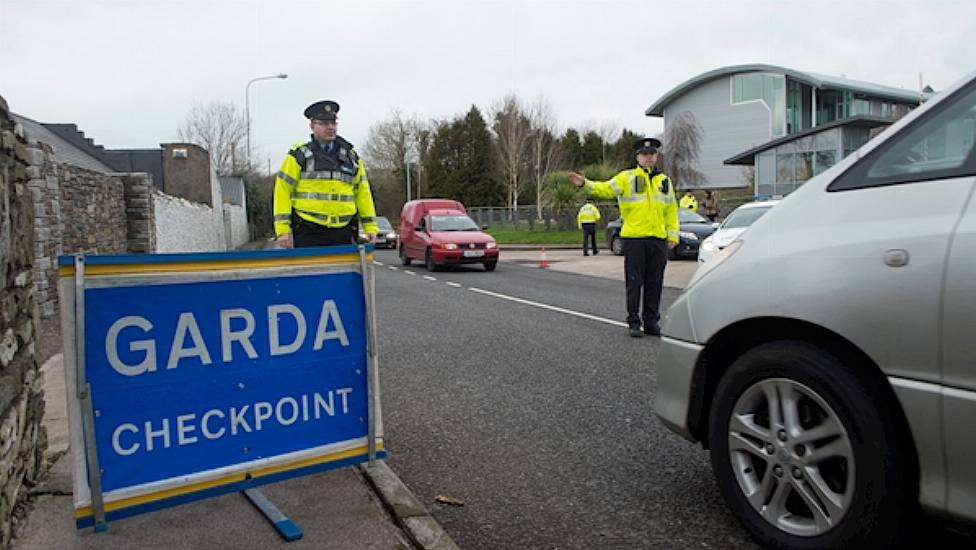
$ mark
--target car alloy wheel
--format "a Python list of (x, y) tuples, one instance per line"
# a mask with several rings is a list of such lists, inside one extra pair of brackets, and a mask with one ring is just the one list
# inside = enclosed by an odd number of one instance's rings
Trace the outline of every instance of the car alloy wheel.
[(800, 549), (888, 547), (901, 539), (917, 512), (918, 478), (917, 454), (901, 410), (882, 374), (864, 360), (833, 341), (818, 345), (802, 341), (782, 340), (764, 343), (741, 354), (723, 374), (710, 400), (708, 438), (713, 469), (720, 489), (735, 516), (765, 547)]
[(753, 509), (764, 519), (780, 530), (794, 535), (808, 537), (823, 534), (840, 521), (849, 509), (853, 497), (856, 471), (851, 441), (837, 414), (820, 395), (805, 385), (786, 378), (769, 378), (754, 384), (741, 395), (733, 408), (728, 429), (728, 452), (737, 483)]
[(618, 256), (623, 255), (623, 243), (620, 237), (614, 236), (611, 241), (610, 248), (613, 254)]

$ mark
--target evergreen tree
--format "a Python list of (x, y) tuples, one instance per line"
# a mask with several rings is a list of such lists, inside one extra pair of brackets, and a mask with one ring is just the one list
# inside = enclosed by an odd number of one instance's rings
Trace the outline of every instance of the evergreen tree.
[(566, 168), (571, 170), (575, 170), (582, 166), (583, 148), (579, 134), (575, 129), (570, 128), (566, 130), (565, 134), (560, 139), (562, 152)]
[(604, 144), (603, 140), (596, 131), (590, 130), (583, 137), (581, 165), (599, 164), (603, 162), (603, 150)]
[(428, 195), (459, 200), (467, 206), (499, 206), (504, 204), (504, 190), (497, 176), (492, 138), (482, 113), (473, 105), (467, 114), (450, 122), (439, 125), (434, 132), (430, 151), (424, 163), (429, 183)]
[(643, 135), (624, 128), (621, 133), (621, 135), (613, 145), (611, 158), (607, 159), (609, 163), (621, 170), (633, 167), (635, 164), (635, 160), (633, 152), (633, 145), (635, 141), (644, 137)]

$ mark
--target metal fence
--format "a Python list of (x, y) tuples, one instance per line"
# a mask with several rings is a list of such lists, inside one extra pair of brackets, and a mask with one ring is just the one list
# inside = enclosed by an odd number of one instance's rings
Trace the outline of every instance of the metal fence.
[[(470, 207), (466, 209), (468, 214), (477, 224), (494, 229), (505, 229), (535, 231), (564, 231), (577, 229), (577, 220), (578, 208), (562, 208), (544, 207), (540, 210), (534, 205), (520, 206), (514, 209), (503, 207)], [(606, 224), (620, 216), (616, 203), (593, 203), (600, 210), (601, 219), (597, 224), (598, 228), (604, 228)]]
[[(533, 204), (512, 209), (504, 207), (467, 207), (468, 215), (479, 225), (495, 229), (513, 229), (533, 231), (564, 231), (577, 229), (577, 221), (578, 207), (562, 208), (544, 207), (540, 210)], [(741, 196), (723, 197), (719, 199), (719, 213), (718, 220), (722, 220), (737, 207), (745, 203), (755, 200), (751, 194)], [(601, 211), (601, 219), (596, 225), (601, 229), (619, 217), (619, 210), (616, 203), (608, 202), (593, 203)], [(699, 197), (699, 212), (702, 213), (701, 198)]]

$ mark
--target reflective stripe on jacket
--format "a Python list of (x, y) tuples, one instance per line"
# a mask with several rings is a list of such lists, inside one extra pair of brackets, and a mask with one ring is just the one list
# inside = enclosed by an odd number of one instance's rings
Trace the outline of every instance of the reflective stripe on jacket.
[(578, 227), (581, 228), (583, 223), (594, 223), (600, 220), (601, 216), (599, 210), (593, 205), (588, 203), (583, 205), (579, 211), (577, 219)]
[(679, 227), (676, 201), (670, 180), (665, 174), (656, 171), (650, 172), (640, 167), (622, 171), (607, 181), (597, 181), (585, 180), (584, 188), (591, 196), (602, 199), (617, 199), (623, 224), (620, 234), (622, 238), (636, 238), (651, 237), (664, 238), (675, 243), (679, 242)]
[(378, 233), (375, 209), (364, 165), (349, 143), (338, 136), (333, 146), (338, 148), (336, 160), (319, 151), (317, 155), (314, 150), (319, 147), (313, 140), (293, 147), (286, 156), (276, 177), (274, 192), (274, 221), (275, 233), (279, 236), (291, 231), (291, 217), (293, 212), (304, 220), (330, 228), (341, 228), (346, 226), (358, 216), (365, 233)]

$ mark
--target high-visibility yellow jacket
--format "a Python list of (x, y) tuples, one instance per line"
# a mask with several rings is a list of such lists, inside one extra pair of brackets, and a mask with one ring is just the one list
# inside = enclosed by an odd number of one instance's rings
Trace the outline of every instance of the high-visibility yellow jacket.
[(633, 238), (656, 237), (679, 243), (679, 227), (676, 201), (670, 179), (664, 174), (658, 171), (638, 167), (622, 171), (607, 181), (597, 181), (585, 180), (584, 189), (592, 196), (603, 199), (617, 199), (623, 223), (621, 231), (621, 238)]
[(693, 196), (684, 195), (686, 196), (682, 196), (679, 202), (680, 207), (687, 209), (693, 212), (697, 212), (698, 207), (698, 203), (696, 198)]
[(310, 142), (295, 144), (286, 156), (276, 177), (273, 208), (275, 233), (279, 236), (290, 232), (292, 211), (302, 219), (330, 228), (341, 228), (346, 226), (358, 216), (364, 232), (376, 234), (379, 230), (375, 220), (376, 213), (364, 165), (349, 142), (338, 136), (333, 146), (338, 149), (334, 155), (327, 154), (312, 138)]
[(601, 219), (601, 215), (598, 209), (593, 204), (587, 203), (580, 208), (577, 219), (579, 229), (585, 223), (595, 223)]

